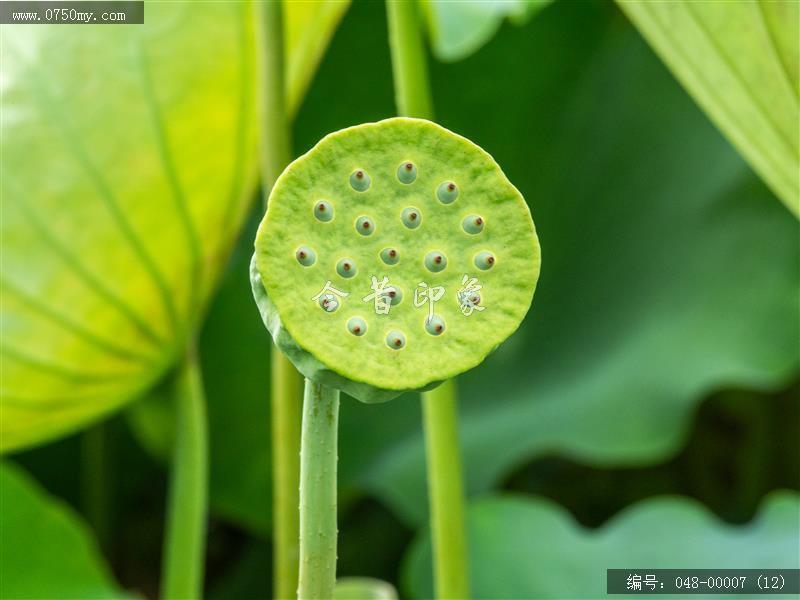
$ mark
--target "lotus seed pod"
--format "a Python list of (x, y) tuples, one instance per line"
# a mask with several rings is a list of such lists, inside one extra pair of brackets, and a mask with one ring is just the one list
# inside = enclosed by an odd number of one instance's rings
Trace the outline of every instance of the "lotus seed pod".
[[(540, 250), (530, 213), (522, 196), (489, 155), (473, 143), (427, 120), (395, 118), (333, 132), (286, 168), (274, 186), (256, 240), (250, 280), (264, 322), (279, 346), (305, 377), (339, 389), (365, 402), (385, 401), (405, 391), (426, 389), (474, 367), (516, 330), (528, 310), (539, 274)], [(336, 209), (336, 218), (326, 221), (319, 218), (320, 197)], [(314, 260), (307, 266), (300, 261), (297, 250), (313, 248)]]

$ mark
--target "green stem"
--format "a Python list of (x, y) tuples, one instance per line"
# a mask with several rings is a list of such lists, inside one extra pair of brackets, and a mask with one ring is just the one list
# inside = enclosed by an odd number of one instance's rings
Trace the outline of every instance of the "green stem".
[(108, 454), (110, 438), (108, 434), (109, 423), (101, 422), (83, 432), (81, 443), (82, 465), (82, 499), (87, 520), (92, 527), (101, 548), (107, 551), (109, 547), (111, 524), (111, 494), (114, 489), (109, 480), (111, 476), (111, 467)]
[(437, 598), (454, 600), (469, 598), (466, 541), (464, 526), (462, 469), (460, 456), (457, 425), (457, 397), (455, 380), (449, 380), (433, 390), (422, 394), (422, 400), (426, 447), (431, 528), (434, 562), (434, 576)]
[(303, 410), (300, 465), (300, 564), (297, 597), (301, 600), (328, 600), (332, 598), (335, 585), (337, 541), (337, 450), (339, 391), (306, 379)]
[[(299, 568), (299, 523), (297, 511), (299, 500), (300, 391), (301, 381), (299, 374), (278, 348), (273, 346), (271, 357), (271, 420), (273, 468), (273, 573), (275, 598), (282, 600), (295, 597)], [(282, 1), (256, 3), (258, 30), (259, 79), (261, 134), (260, 151), (264, 208), (266, 208), (269, 193), (275, 181), (290, 160), (291, 150), (289, 123), (285, 108), (285, 70)]]
[(273, 345), (271, 364), (272, 377), (271, 382), (272, 414), (273, 498), (273, 562), (274, 594), (276, 599), (283, 600), (295, 597), (299, 570), (299, 538), (300, 534), (298, 513), (300, 477), (300, 415), (301, 379), (295, 368), (277, 348)]
[(162, 570), (161, 598), (165, 600), (192, 600), (201, 598), (204, 566), (207, 504), (208, 464), (206, 405), (201, 375), (195, 348), (191, 346), (176, 376), (175, 385), (175, 403), (176, 427), (168, 503), (167, 524)]
[(428, 76), (426, 55), (420, 22), (420, 9), (416, 0), (386, 0), (389, 31), (389, 39), (391, 52), (396, 102), (399, 114), (405, 116), (433, 119), (433, 111)]
[[(455, 382), (451, 380), (422, 395), (428, 477), (429, 498), (436, 594), (438, 598), (452, 600), (469, 597), (466, 540), (464, 525), (464, 496), (458, 434), (457, 396)], [(406, 116), (433, 119), (433, 109), (429, 84), (426, 53), (420, 21), (420, 7), (415, 0), (386, 0), (396, 100), (399, 114)]]

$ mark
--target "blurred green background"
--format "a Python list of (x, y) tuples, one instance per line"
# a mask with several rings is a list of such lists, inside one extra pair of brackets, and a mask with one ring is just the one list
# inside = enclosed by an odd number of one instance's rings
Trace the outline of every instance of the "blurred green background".
[[(462, 447), (470, 503), (468, 513), (473, 592), (476, 598), (591, 597), (603, 594), (605, 567), (798, 566), (800, 463), (800, 240), (797, 221), (681, 86), (615, 4), (561, 0), (485, 33), (486, 44), (455, 63), (431, 58), (430, 74), (438, 122), (488, 150), (529, 202), (543, 250), (542, 274), (531, 310), (520, 330), (478, 368), (459, 379)], [(173, 41), (160, 45), (142, 33), (135, 43), (118, 45), (121, 63), (108, 67), (108, 88), (77, 69), (92, 84), (78, 96), (66, 75), (48, 78), (47, 51), (58, 66), (74, 60), (57, 43), (28, 54), (23, 36), (3, 44), (13, 89), (6, 98), (5, 180), (4, 267), (4, 436), (20, 436), (2, 466), (4, 597), (106, 597), (127, 591), (149, 597), (157, 595), (170, 437), (171, 402), (164, 379), (183, 338), (203, 317), (199, 348), (209, 407), (211, 479), (206, 591), (210, 598), (270, 598), (269, 341), (251, 297), (246, 270), (261, 209), (254, 181), (246, 53), (252, 52), (248, 13), (224, 19), (175, 11), (163, 24)], [(63, 266), (24, 242), (45, 237), (31, 213), (37, 210), (79, 256), (105, 254), (100, 238), (83, 239), (86, 217), (69, 202), (80, 190), (60, 152), (95, 160), (109, 190), (122, 179), (121, 205), (132, 209), (133, 228), (179, 229), (135, 209), (143, 197), (167, 211), (160, 187), (137, 190), (133, 181), (149, 182), (151, 161), (171, 163), (191, 208), (197, 197), (210, 215), (196, 233), (205, 276), (196, 276), (177, 240), (147, 235), (141, 256), (151, 253), (179, 317), (153, 316), (157, 336), (175, 340), (148, 352), (145, 370), (122, 356), (107, 360), (76, 351), (73, 344), (25, 321), (37, 296), (56, 311), (70, 310), (76, 295), (61, 295)], [(340, 441), (339, 576), (372, 576), (395, 584), (402, 597), (431, 597), (423, 439), (418, 398), (410, 394), (380, 406), (342, 398)], [(383, 3), (355, 1), (344, 15), (296, 113), (292, 132), (295, 156), (332, 130), (392, 116), (396, 113)], [(167, 133), (136, 155), (126, 155), (128, 129), (149, 121), (146, 99), (122, 113), (114, 100), (143, 82), (151, 87), (150, 114), (160, 115)], [(120, 253), (111, 267), (96, 262), (98, 273), (121, 274), (118, 292), (146, 315), (161, 293), (136, 278), (136, 256)], [(108, 94), (112, 118), (96, 128), (82, 112), (90, 96)], [(13, 84), (24, 80), (52, 118), (29, 118)], [(47, 405), (51, 397), (63, 403), (89, 398), (93, 408), (67, 424), (53, 421), (75, 405)], [(114, 322), (101, 305), (87, 317), (101, 331)], [(171, 92), (157, 86), (173, 67), (178, 76)], [(61, 131), (68, 142), (61, 151), (48, 127)], [(140, 65), (144, 75), (126, 76), (126, 61)], [(207, 35), (216, 40), (214, 59), (206, 59)], [(40, 280), (33, 273), (41, 264), (52, 270)], [(108, 413), (107, 421), (74, 430)], [(55, 165), (49, 176), (37, 161)], [(190, 220), (205, 215), (192, 207)]]

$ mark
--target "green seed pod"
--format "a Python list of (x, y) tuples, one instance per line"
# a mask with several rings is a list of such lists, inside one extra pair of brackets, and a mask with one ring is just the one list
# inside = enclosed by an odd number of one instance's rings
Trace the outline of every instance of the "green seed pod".
[[(421, 119), (395, 118), (336, 131), (286, 168), (274, 186), (256, 240), (250, 280), (264, 322), (278, 345), (304, 376), (368, 402), (385, 401), (405, 391), (426, 389), (474, 367), (516, 330), (528, 310), (539, 274), (540, 251), (529, 209), (521, 195), (488, 154), (469, 141), (433, 123)], [(336, 211), (336, 219), (322, 221), (308, 209), (324, 197)], [(315, 260), (311, 267), (304, 266), (294, 254), (301, 248), (313, 248)], [(480, 236), (466, 228), (466, 217), (481, 216)], [(416, 176), (408, 183), (400, 176), (409, 162)], [(362, 234), (363, 217), (370, 223), (370, 235)], [(348, 277), (343, 274), (343, 260), (352, 264)]]
[(421, 224), (422, 218), (420, 211), (414, 207), (408, 207), (402, 210), (401, 216), (402, 222), (410, 229), (416, 229)]

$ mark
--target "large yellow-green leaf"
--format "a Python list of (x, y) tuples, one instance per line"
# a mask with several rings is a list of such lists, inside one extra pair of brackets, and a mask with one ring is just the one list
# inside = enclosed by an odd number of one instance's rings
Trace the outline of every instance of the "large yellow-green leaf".
[[(0, 450), (15, 449), (65, 433), (110, 411), (148, 388), (173, 362), (198, 321), (254, 192), (256, 158), (253, 17), (250, 3), (153, 3), (146, 4), (146, 25), (82, 26), (18, 26), (4, 28), (2, 98), (2, 295), (2, 416)], [(338, 6), (312, 14), (298, 3), (287, 3), (290, 86), (294, 107), (343, 9)], [(312, 33), (299, 35), (304, 26)]]
[(74, 512), (61, 502), (51, 497), (20, 469), (10, 463), (2, 463), (0, 467), (0, 588), (0, 597), (14, 600), (53, 598), (100, 598), (107, 599), (129, 597), (117, 587), (88, 528)]
[[(600, 598), (605, 596), (607, 568), (700, 568), (715, 569), (796, 568), (800, 557), (797, 540), (800, 535), (800, 498), (795, 493), (781, 492), (768, 496), (753, 522), (739, 527), (723, 523), (695, 501), (677, 497), (654, 498), (628, 508), (597, 531), (587, 530), (580, 526), (561, 508), (547, 501), (527, 497), (503, 496), (485, 499), (470, 506), (467, 517), (470, 546), (471, 588), (474, 597), (484, 599)], [(432, 598), (429, 535), (420, 536), (406, 564), (406, 581), (413, 598)], [(719, 596), (701, 595), (692, 598), (710, 598)]]
[(618, 0), (620, 6), (692, 96), (776, 194), (796, 216), (800, 216), (800, 76), (800, 4), (795, 1), (739, 0), (735, 2), (680, 0), (661, 2), (634, 0)]

